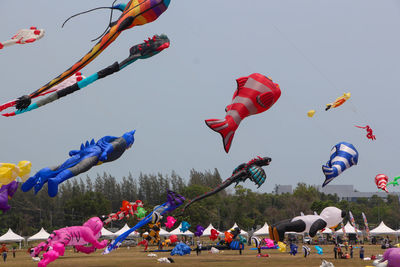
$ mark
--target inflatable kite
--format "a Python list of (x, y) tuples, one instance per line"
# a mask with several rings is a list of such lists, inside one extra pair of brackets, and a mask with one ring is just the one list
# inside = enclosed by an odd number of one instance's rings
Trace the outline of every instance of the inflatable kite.
[(156, 219), (157, 221), (163, 215), (168, 212), (171, 212), (180, 206), (185, 201), (184, 197), (172, 191), (168, 190), (167, 197), (167, 202), (164, 203), (158, 206), (154, 207), (154, 210), (143, 219), (139, 222), (133, 227), (119, 236), (111, 242), (103, 252), (103, 254), (107, 254), (121, 245), (124, 240), (128, 237), (130, 233), (150, 223), (157, 223)]
[(58, 192), (58, 185), (66, 180), (71, 178), (90, 169), (94, 166), (107, 162), (111, 162), (121, 157), (124, 152), (131, 147), (134, 141), (135, 130), (127, 133), (120, 137), (106, 136), (100, 139), (95, 143), (93, 139), (89, 144), (88, 140), (85, 145), (82, 143), (80, 150), (73, 150), (69, 152), (70, 158), (62, 164), (55, 167), (47, 167), (42, 169), (33, 176), (28, 179), (21, 187), (22, 191), (26, 192), (33, 188), (36, 194), (43, 186), (47, 181), (48, 185), (48, 193), (50, 197), (56, 196)]
[(149, 229), (148, 233), (142, 235), (147, 241), (152, 243), (153, 244), (159, 243), (160, 239), (159, 233), (161, 228), (161, 223), (159, 222), (155, 223), (148, 223)]
[(143, 207), (143, 204), (141, 200), (137, 200), (136, 202), (131, 202), (124, 200), (123, 199), (122, 206), (118, 212), (109, 214), (105, 220), (102, 222), (106, 225), (112, 221), (117, 221), (121, 220), (125, 218), (129, 219), (130, 217), (131, 216), (135, 216), (135, 214), (138, 220), (139, 220), (145, 217), (146, 212)]
[(340, 223), (341, 223), (346, 214), (345, 212), (335, 207), (328, 207), (323, 209), (320, 215), (312, 215), (298, 216), (291, 219), (282, 221), (275, 224), (269, 227), (269, 232), (271, 239), (277, 242), (279, 241), (283, 241), (284, 239), (285, 232), (291, 232), (302, 233), (306, 232), (309, 233), (310, 237), (314, 237), (318, 231), (323, 229), (326, 227), (330, 228), (335, 227)]
[(229, 247), (233, 250), (244, 250), (244, 244), (238, 240), (235, 240), (229, 243)]
[(278, 251), (282, 252), (286, 252), (286, 247), (287, 247), (285, 243), (281, 242), (277, 242), (278, 246)]
[(320, 266), (321, 267), (336, 267), (333, 265), (334, 264), (325, 260), (322, 260), (322, 262)]
[(0, 42), (0, 49), (16, 44), (23, 44), (35, 42), (37, 40), (41, 39), (44, 35), (45, 31), (42, 29), (36, 29), (38, 28), (32, 26), (30, 29), (22, 29), (18, 31), (16, 35), (14, 35), (11, 39), (4, 42)]
[(1, 214), (7, 211), (11, 208), (8, 204), (8, 202), (13, 196), (17, 190), (18, 188), (18, 184), (20, 184), (16, 181), (12, 181), (12, 182), (1, 186), (0, 191), (0, 214)]
[(323, 255), (323, 248), (319, 246), (315, 246), (316, 251), (317, 249), (317, 254), (319, 255)]
[(225, 235), (224, 241), (228, 244), (232, 242), (233, 238), (233, 234), (227, 231), (223, 234)]
[(144, 246), (144, 251), (147, 251), (148, 247), (148, 242), (149, 244), (148, 240), (145, 239), (141, 241), (137, 244), (139, 245), (137, 246), (142, 245)]
[(165, 225), (167, 228), (172, 228), (176, 221), (177, 221), (174, 217), (170, 216), (167, 217), (167, 223), (166, 221)]
[(290, 250), (289, 254), (295, 256), (298, 252), (298, 246), (296, 244), (290, 243)]
[(215, 131), (221, 134), (225, 151), (228, 153), (235, 133), (241, 121), (250, 115), (254, 115), (268, 110), (279, 99), (281, 92), (279, 85), (275, 83), (269, 78), (263, 75), (255, 73), (246, 77), (238, 78), (237, 80), (237, 88), (233, 96), (231, 104), (226, 107), (226, 114), (225, 119), (211, 119), (205, 120), (206, 125)]
[(170, 42), (166, 35), (156, 35), (144, 41), (144, 43), (133, 46), (130, 50), (130, 56), (120, 63), (117, 62), (82, 80), (82, 77), (81, 79), (69, 84), (62, 84), (69, 80), (68, 79), (58, 85), (62, 85), (61, 89), (53, 89), (58, 86), (54, 86), (51, 91), (48, 91), (40, 95), (42, 95), (56, 91), (49, 96), (29, 105), (26, 109), (21, 110), (17, 110), (14, 112), (2, 114), (4, 116), (8, 117), (24, 113), (41, 107), (65, 96), (73, 93), (85, 87), (98, 80), (121, 70), (139, 59), (145, 59), (153, 56), (159, 53), (163, 50), (169, 47)]
[(83, 68), (87, 65), (106, 49), (121, 33), (123, 31), (131, 28), (135, 26), (143, 25), (154, 21), (167, 9), (170, 3), (170, 0), (131, 0), (126, 4), (121, 4), (111, 7), (111, 9), (116, 9), (123, 12), (117, 21), (111, 23), (109, 29), (94, 47), (84, 56), (77, 62), (67, 70), (51, 81), (37, 90), (28, 95), (25, 95), (15, 100), (13, 104), (5, 106), (0, 106), (0, 111), (8, 107), (14, 106), (19, 110), (26, 109), (30, 104), (32, 99), (49, 90), (54, 86), (58, 84)]
[(202, 236), (205, 229), (203, 226), (199, 225), (196, 226), (196, 230), (194, 234), (194, 235), (198, 237)]
[(346, 102), (351, 96), (351, 93), (344, 93), (343, 96), (339, 97), (332, 103), (326, 104), (326, 108), (325, 109), (326, 111), (330, 109), (331, 108), (335, 108), (340, 106)]
[(375, 178), (375, 183), (378, 189), (380, 189), (388, 193), (387, 186), (387, 185), (389, 178), (384, 174), (378, 174)]
[(181, 227), (180, 230), (181, 232), (185, 232), (188, 231), (188, 230), (190, 227), (191, 226), (188, 222), (184, 221), (181, 223)]
[(360, 126), (355, 125), (355, 127), (362, 128), (362, 129), (366, 129), (367, 133), (366, 137), (369, 139), (374, 140), (376, 140), (376, 138), (374, 134), (373, 135), (373, 130), (371, 129), (369, 125), (364, 126), (366, 127)]
[(260, 238), (256, 237), (257, 236), (252, 236), (251, 239), (251, 243), (254, 247), (258, 248), (260, 246), (261, 242)]
[(370, 238), (370, 232), (367, 219), (364, 213), (362, 212), (363, 221), (364, 221), (365, 230), (367, 234), (367, 239), (369, 242)]
[(399, 185), (398, 181), (400, 178), (400, 176), (398, 176), (394, 178), (393, 181), (392, 181), (386, 184), (389, 185), (398, 186)]
[(170, 239), (170, 243), (172, 244), (177, 242), (178, 240), (177, 236), (176, 235), (172, 235), (168, 238)]
[(358, 157), (359, 155), (357, 151), (353, 145), (349, 143), (345, 142), (340, 142), (332, 148), (331, 152), (330, 159), (326, 164), (322, 166), (322, 170), (326, 178), (322, 186), (323, 187), (325, 186), (338, 176), (344, 171), (354, 165), (357, 165), (358, 161)]
[(31, 169), (31, 162), (27, 161), (20, 161), (17, 165), (9, 163), (0, 163), (0, 186), (9, 184), (10, 183), (14, 181), (21, 182), (25, 182), (26, 180), (29, 176)]
[(307, 112), (307, 116), (309, 117), (313, 117), (316, 111), (314, 110), (310, 110)]
[(171, 256), (176, 255), (177, 255), (181, 256), (186, 255), (191, 253), (191, 248), (187, 245), (184, 243), (181, 242), (177, 244), (171, 252), (170, 254)]
[(359, 236), (358, 235), (357, 227), (358, 228), (355, 221), (354, 217), (351, 211), (349, 211), (349, 217), (351, 225), (353, 226), (356, 233), (355, 236), (356, 236), (356, 240), (358, 240)]
[(219, 232), (215, 229), (211, 229), (210, 234), (210, 240), (214, 241), (215, 240), (218, 238)]
[[(31, 256), (37, 258), (41, 252), (44, 252), (43, 257), (38, 264), (38, 267), (46, 267), (50, 263), (56, 260), (59, 256), (63, 256), (65, 251), (65, 247), (70, 246), (74, 246), (77, 251), (89, 254), (95, 252), (96, 249), (102, 249), (107, 246), (108, 240), (98, 241), (101, 235), (101, 230), (103, 226), (101, 219), (97, 217), (93, 217), (83, 224), (83, 226), (75, 226), (63, 228), (54, 231), (49, 237), (46, 242), (42, 242), (37, 246), (31, 250)], [(91, 243), (90, 247), (84, 246)]]
[(238, 166), (233, 172), (232, 176), (219, 185), (215, 188), (210, 191), (198, 196), (191, 200), (186, 204), (182, 210), (182, 214), (187, 208), (194, 203), (217, 193), (231, 185), (231, 184), (236, 183), (236, 186), (240, 182), (245, 182), (248, 178), (253, 182), (259, 187), (266, 181), (266, 176), (265, 172), (261, 167), (269, 165), (272, 159), (268, 157), (260, 158), (262, 157), (258, 157), (253, 159), (247, 163), (244, 163)]
[(396, 267), (400, 266), (400, 248), (390, 248), (385, 251), (385, 252), (382, 259), (377, 262), (380, 263), (387, 261), (387, 267)]

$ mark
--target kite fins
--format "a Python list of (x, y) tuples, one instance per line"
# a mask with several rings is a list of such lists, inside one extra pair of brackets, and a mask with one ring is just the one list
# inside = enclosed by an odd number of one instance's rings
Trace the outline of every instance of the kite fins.
[(223, 120), (215, 119), (207, 119), (209, 120), (205, 120), (206, 125), (212, 129), (213, 130), (221, 134), (223, 141), (223, 145), (226, 152), (227, 153), (228, 153), (234, 136), (235, 132), (236, 129), (231, 129), (234, 127), (231, 127), (228, 120), (227, 119)]
[(268, 108), (272, 106), (274, 102), (274, 97), (272, 92), (271, 91), (260, 94), (256, 98), (256, 100), (259, 105), (264, 108)]
[(326, 111), (328, 111), (332, 106), (332, 104), (326, 104), (325, 112)]

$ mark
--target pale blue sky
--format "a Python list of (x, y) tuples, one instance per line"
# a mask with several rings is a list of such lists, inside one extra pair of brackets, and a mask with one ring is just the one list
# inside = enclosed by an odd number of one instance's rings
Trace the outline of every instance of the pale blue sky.
[[(137, 129), (135, 145), (117, 161), (93, 168), (87, 174), (92, 177), (105, 171), (121, 178), (131, 172), (136, 176), (140, 173), (169, 173), (174, 170), (183, 177), (187, 177), (191, 168), (202, 170), (218, 168), (223, 178), (227, 178), (235, 167), (257, 155), (272, 157), (272, 164), (266, 168), (268, 179), (259, 191), (271, 192), (275, 184), (322, 184), (324, 178), (320, 167), (328, 160), (331, 147), (342, 140), (352, 143), (360, 153), (359, 164), (344, 172), (331, 184), (353, 184), (360, 191), (376, 191), (374, 180), (375, 174), (384, 173), (391, 177), (400, 175), (398, 106), (400, 77), (399, 48), (400, 5), (394, 0), (375, 1), (371, 0), (302, 0), (202, 1), (172, 0), (169, 9), (155, 22), (123, 32), (117, 40), (81, 72), (87, 76), (113, 63), (127, 58), (131, 46), (154, 34), (166, 33), (171, 41), (171, 47), (153, 58), (135, 63), (119, 73), (99, 81), (83, 90), (38, 110), (12, 118), (0, 118), (1, 130), (0, 162), (33, 161), (33, 173), (44, 167), (59, 164), (66, 159), (69, 150), (78, 148), (82, 141), (107, 135), (118, 136), (133, 129)], [(30, 45), (9, 47), (0, 51), (1, 87), (0, 103), (5, 102), (35, 90), (68, 68), (95, 45), (89, 41), (102, 33), (108, 23), (109, 11), (102, 10), (77, 17), (61, 28), (62, 22), (71, 15), (94, 7), (111, 5), (112, 1), (1, 0), (0, 5), (0, 36), (2, 41), (8, 39), (19, 29), (34, 25), (47, 31), (44, 39)], [(229, 155), (224, 152), (220, 136), (205, 126), (204, 119), (225, 117), (224, 107), (229, 103), (236, 86), (235, 78), (258, 72), (272, 77), (281, 86), (282, 96), (269, 111), (245, 119), (238, 128)], [(324, 106), (345, 92), (352, 92), (352, 99), (339, 108), (325, 112)], [(353, 125), (370, 124), (378, 140), (372, 142), (366, 138), (364, 131)], [(317, 109), (316, 115), (311, 119), (306, 116), (308, 109)], [(244, 186), (255, 189), (248, 181)]]

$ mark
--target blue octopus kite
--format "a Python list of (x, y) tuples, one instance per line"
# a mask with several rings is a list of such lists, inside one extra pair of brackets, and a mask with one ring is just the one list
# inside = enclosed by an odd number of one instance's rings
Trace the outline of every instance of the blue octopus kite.
[(56, 196), (58, 192), (58, 185), (68, 179), (87, 171), (96, 165), (99, 165), (105, 162), (113, 161), (119, 158), (125, 151), (131, 147), (134, 142), (134, 131), (125, 133), (122, 137), (106, 136), (98, 140), (96, 144), (93, 138), (90, 143), (87, 140), (86, 144), (82, 144), (80, 150), (73, 150), (69, 152), (70, 158), (62, 164), (55, 167), (47, 167), (42, 169), (33, 176), (28, 179), (21, 187), (22, 191), (26, 192), (30, 190), (34, 187), (35, 194), (42, 189), (43, 185), (48, 181), (48, 193), (50, 197)]

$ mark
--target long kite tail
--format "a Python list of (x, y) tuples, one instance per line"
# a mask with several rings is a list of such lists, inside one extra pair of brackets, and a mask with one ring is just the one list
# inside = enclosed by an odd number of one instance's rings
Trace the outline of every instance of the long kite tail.
[[(89, 85), (98, 80), (106, 77), (110, 75), (119, 71), (139, 59), (144, 59), (149, 58), (159, 53), (163, 50), (169, 47), (170, 41), (167, 36), (162, 34), (163, 35), (155, 35), (142, 43), (134, 46), (130, 48), (130, 56), (124, 60), (120, 63), (116, 62), (111, 65), (88, 77), (78, 82), (63, 89), (57, 91), (53, 94), (30, 105), (25, 109), (9, 113), (1, 114), (7, 117), (13, 116), (27, 112), (33, 110), (50, 103), (56, 100), (73, 93)], [(49, 92), (45, 92), (40, 95), (46, 94)]]

